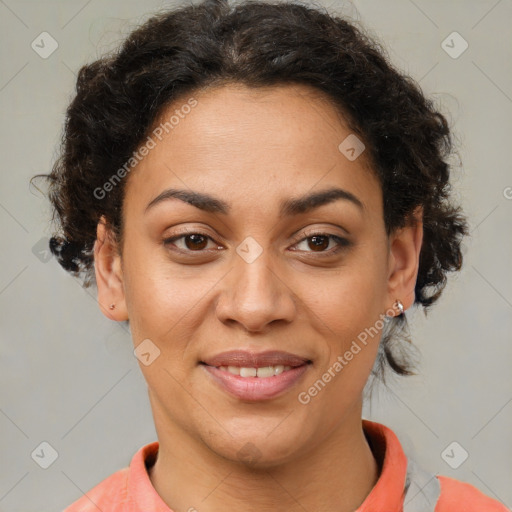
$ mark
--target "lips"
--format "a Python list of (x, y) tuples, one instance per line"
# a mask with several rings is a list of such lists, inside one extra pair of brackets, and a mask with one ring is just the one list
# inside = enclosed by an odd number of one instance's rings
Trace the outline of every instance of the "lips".
[(200, 362), (212, 367), (231, 366), (250, 368), (256, 368), (272, 366), (289, 366), (293, 368), (309, 363), (308, 359), (288, 352), (278, 351), (267, 351), (258, 353), (254, 353), (246, 351), (236, 350), (232, 350), (209, 357)]
[[(255, 402), (273, 399), (289, 391), (303, 379), (305, 374), (311, 366), (311, 361), (298, 355), (280, 351), (271, 351), (256, 353), (237, 350), (233, 350), (210, 357), (200, 362), (208, 378), (225, 392), (238, 399)], [(253, 376), (257, 370), (258, 375), (261, 371), (264, 375)]]

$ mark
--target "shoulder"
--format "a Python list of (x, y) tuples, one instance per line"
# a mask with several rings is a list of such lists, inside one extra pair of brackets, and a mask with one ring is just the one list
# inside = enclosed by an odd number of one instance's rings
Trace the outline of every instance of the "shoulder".
[(101, 510), (112, 512), (129, 512), (129, 507), (127, 487), (127, 483), (129, 468), (125, 467), (115, 472), (88, 491), (77, 500), (62, 511), (65, 512), (97, 512)]
[(446, 476), (438, 476), (440, 487), (440, 495), (435, 508), (435, 512), (481, 512), (485, 510), (487, 512), (510, 512), (508, 508), (500, 502), (486, 495), (472, 485)]

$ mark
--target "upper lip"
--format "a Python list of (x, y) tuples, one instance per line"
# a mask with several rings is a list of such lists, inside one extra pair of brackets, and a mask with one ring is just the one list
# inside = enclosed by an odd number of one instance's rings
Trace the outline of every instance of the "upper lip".
[(308, 359), (291, 353), (280, 351), (267, 351), (257, 353), (239, 350), (233, 350), (221, 353), (205, 359), (201, 362), (213, 367), (226, 366), (232, 366), (252, 368), (281, 365), (285, 366), (298, 367), (310, 362)]

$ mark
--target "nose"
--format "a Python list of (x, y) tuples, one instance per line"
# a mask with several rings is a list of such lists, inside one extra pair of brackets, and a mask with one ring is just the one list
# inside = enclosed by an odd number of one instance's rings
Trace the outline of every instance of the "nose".
[(233, 267), (222, 282), (222, 288), (216, 303), (216, 313), (219, 320), (226, 324), (233, 323), (239, 324), (246, 330), (252, 332), (264, 332), (271, 323), (285, 322), (290, 324), (296, 313), (296, 307), (297, 301), (293, 292), (293, 286), (282, 277), (277, 269), (277, 265), (273, 264), (271, 252), (266, 249), (254, 261), (247, 260), (237, 254), (233, 258)]

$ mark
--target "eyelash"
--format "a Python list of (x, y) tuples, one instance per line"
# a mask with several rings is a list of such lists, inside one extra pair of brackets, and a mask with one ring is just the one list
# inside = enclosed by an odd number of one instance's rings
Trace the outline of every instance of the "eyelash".
[[(336, 235), (324, 232), (315, 232), (308, 234), (302, 232), (303, 237), (293, 244), (296, 245), (310, 238), (317, 237), (327, 237), (335, 241), (338, 245), (336, 248), (325, 251), (321, 251), (317, 253), (313, 251), (305, 251), (315, 254), (315, 257), (322, 257), (326, 255), (329, 256), (336, 254), (343, 249), (350, 246), (351, 242), (345, 238), (340, 237)], [(208, 239), (214, 241), (209, 235), (196, 231), (193, 230), (189, 231), (185, 231), (180, 234), (163, 240), (163, 243), (166, 247), (174, 244), (174, 242), (189, 235), (198, 235)], [(209, 251), (206, 249), (195, 251), (176, 248), (175, 250), (182, 253), (196, 253), (200, 254)]]

